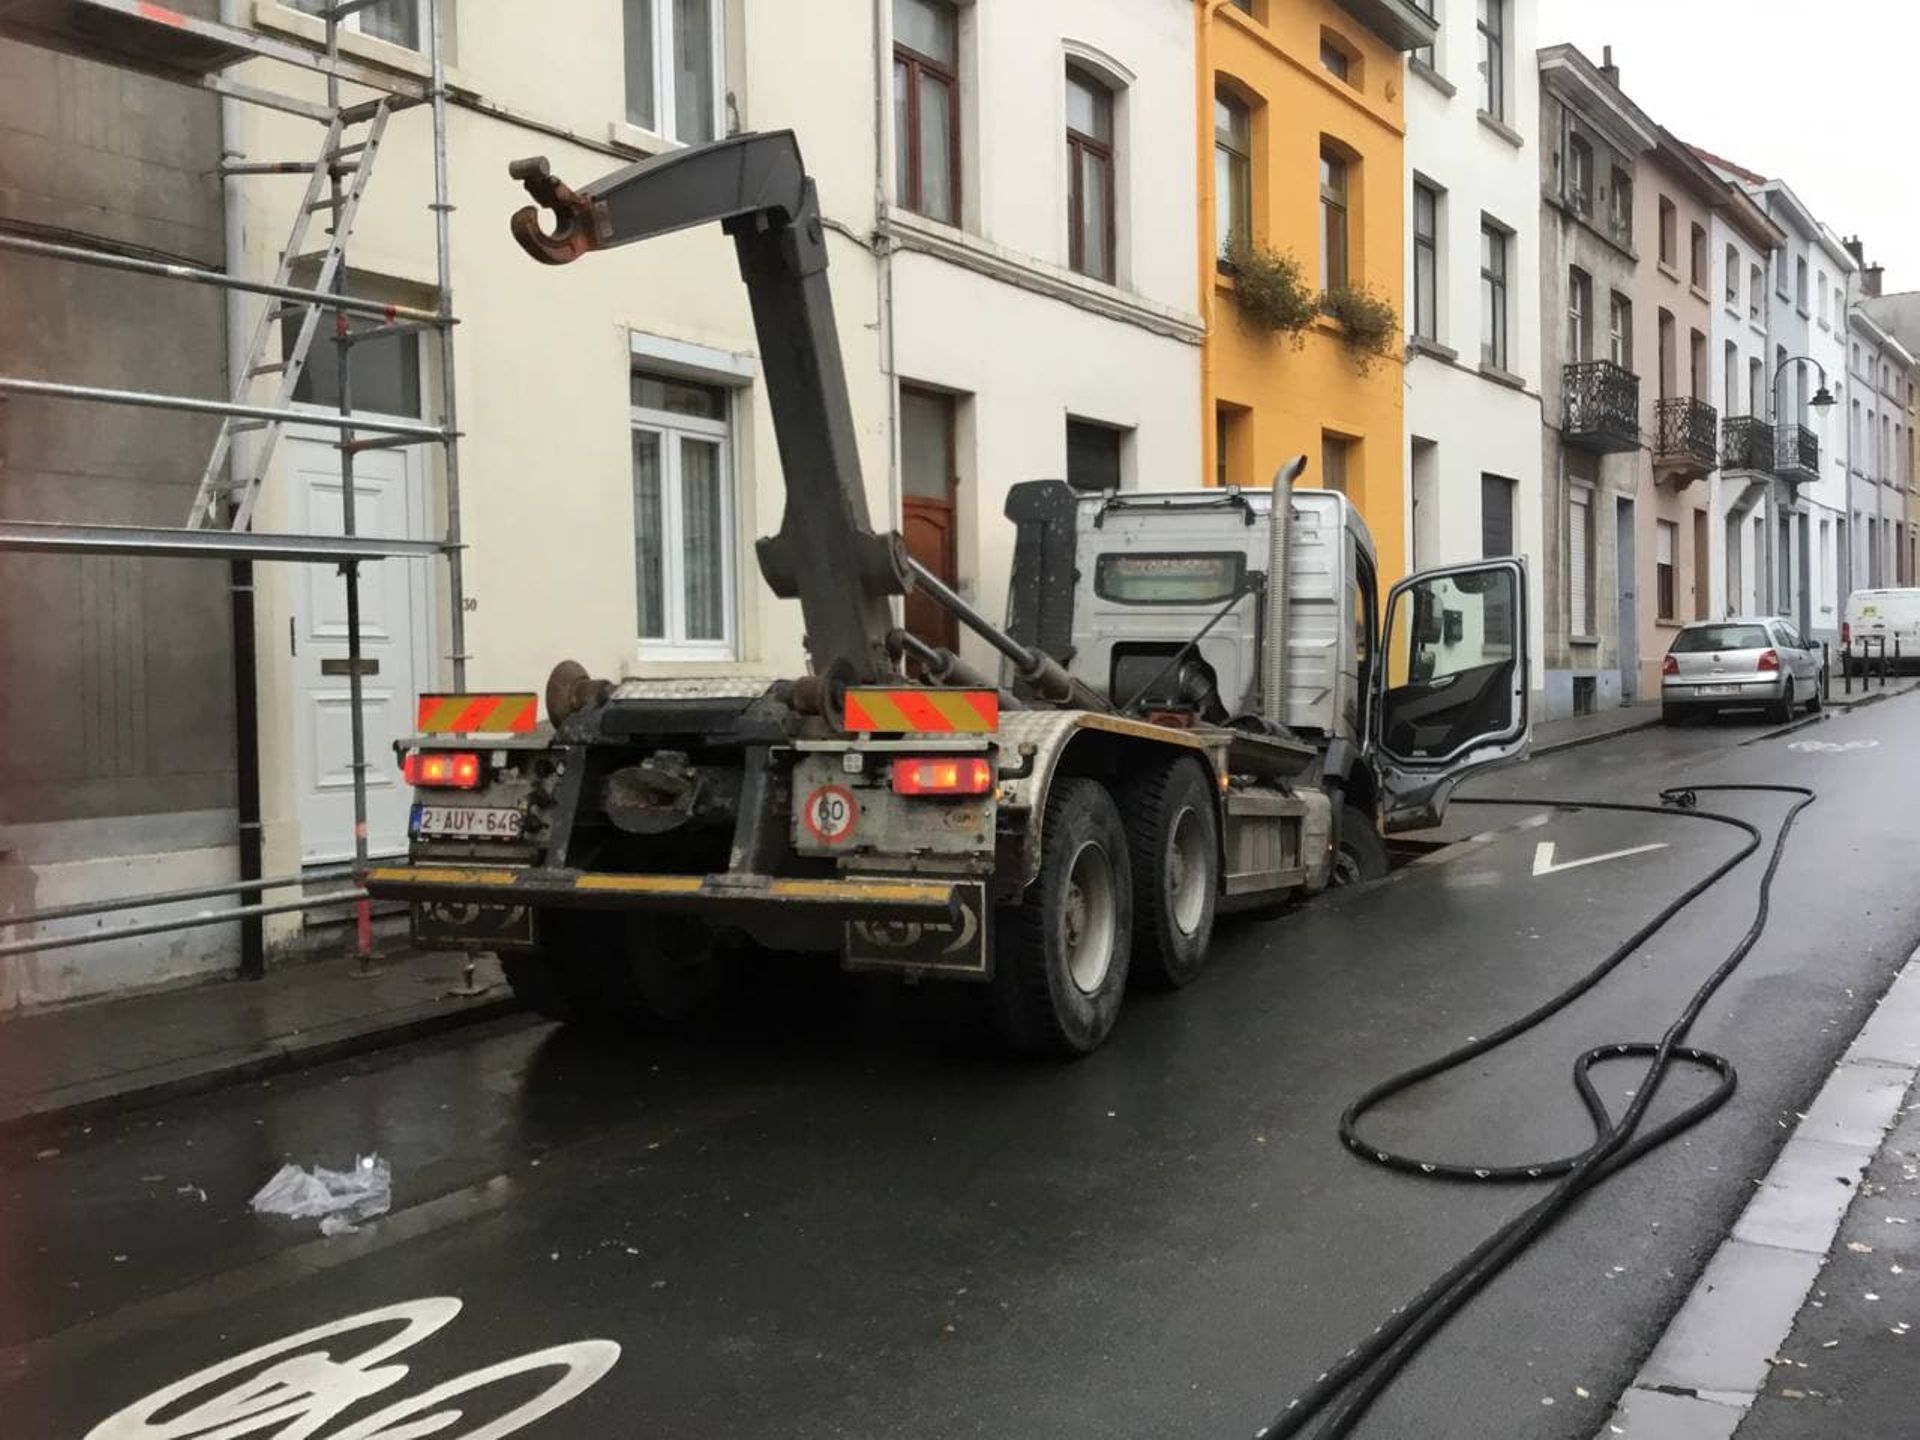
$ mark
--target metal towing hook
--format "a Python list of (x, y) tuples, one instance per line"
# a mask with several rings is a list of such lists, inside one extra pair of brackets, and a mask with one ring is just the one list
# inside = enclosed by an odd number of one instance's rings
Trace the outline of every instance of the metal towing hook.
[[(521, 182), (537, 204), (520, 208), (510, 219), (511, 233), (526, 253), (543, 264), (558, 265), (568, 263), (609, 240), (612, 233), (604, 202), (578, 193), (552, 174), (547, 157), (535, 156), (509, 162), (509, 177)], [(552, 233), (541, 230), (540, 206), (554, 211), (555, 223)]]

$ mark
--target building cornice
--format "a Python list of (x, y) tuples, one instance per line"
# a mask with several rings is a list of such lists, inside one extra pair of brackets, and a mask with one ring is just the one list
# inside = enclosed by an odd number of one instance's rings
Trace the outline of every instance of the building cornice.
[(883, 208), (876, 230), (877, 237), (892, 250), (923, 254), (989, 278), (1161, 336), (1196, 346), (1205, 341), (1205, 324), (1198, 315), (1158, 303), (1007, 249), (983, 238), (894, 207)]
[(1659, 127), (1575, 46), (1563, 43), (1540, 50), (1537, 57), (1542, 85), (1564, 103), (1573, 108), (1619, 150), (1629, 154), (1653, 149), (1659, 142)]
[(1408, 0), (1335, 0), (1340, 6), (1389, 44), (1404, 52), (1432, 45), (1437, 38), (1439, 26), (1435, 18), (1424, 13)]

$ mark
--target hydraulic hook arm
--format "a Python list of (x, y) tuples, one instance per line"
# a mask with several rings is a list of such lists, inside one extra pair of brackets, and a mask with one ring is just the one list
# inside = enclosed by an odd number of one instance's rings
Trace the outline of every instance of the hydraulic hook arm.
[[(780, 531), (756, 544), (761, 572), (775, 595), (800, 600), (813, 673), (851, 683), (883, 682), (898, 676), (886, 642), (893, 625), (890, 597), (912, 588), (905, 543), (895, 531), (876, 534), (871, 527), (826, 269), (827, 257), (817, 197), (791, 130), (738, 136), (665, 154), (616, 171), (576, 192), (553, 175), (544, 157), (515, 161), (509, 171), (538, 203), (514, 214), (510, 229), (521, 247), (542, 264), (564, 264), (588, 253), (715, 221), (733, 238), (751, 306), (764, 382), (785, 479), (786, 501)], [(542, 230), (538, 206), (554, 212), (554, 229)]]

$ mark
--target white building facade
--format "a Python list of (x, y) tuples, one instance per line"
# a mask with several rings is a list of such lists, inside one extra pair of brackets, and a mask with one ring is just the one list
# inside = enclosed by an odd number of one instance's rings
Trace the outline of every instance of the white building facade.
[(1710, 534), (1710, 612), (1717, 615), (1749, 615), (1761, 612), (1765, 581), (1765, 546), (1756, 559), (1752, 526), (1757, 512), (1764, 530), (1772, 481), (1773, 432), (1767, 393), (1769, 355), (1769, 277), (1775, 250), (1785, 243), (1785, 235), (1744, 192), (1730, 187), (1728, 203), (1713, 212), (1710, 225), (1714, 304), (1709, 354), (1722, 431), (1722, 468), (1712, 480), (1715, 489)]
[[(1407, 551), (1412, 569), (1506, 554), (1540, 556), (1544, 545), (1541, 463), (1540, 175), (1538, 67), (1515, 65), (1504, 124), (1480, 113), (1476, 80), (1480, 38), (1473, 0), (1434, 0), (1427, 8), (1440, 24), (1436, 44), (1409, 57), (1406, 83), (1407, 235), (1406, 312)], [(1481, 363), (1482, 231), (1491, 222), (1506, 234), (1507, 292), (1513, 303), (1505, 364), (1497, 368)], [(1534, 692), (1543, 689), (1545, 568), (1536, 562), (1529, 570)], [(1535, 50), (1534, 6), (1519, 3), (1506, 10), (1507, 43), (1516, 55), (1531, 56)]]
[[(534, 7), (447, 5), (451, 168), (468, 688), (538, 690), (555, 661), (572, 656), (597, 675), (798, 675), (804, 666), (798, 603), (773, 599), (761, 582), (752, 541), (778, 529), (786, 498), (753, 329), (732, 246), (716, 225), (688, 230), (554, 271), (537, 268), (509, 239), (506, 217), (527, 199), (506, 174), (509, 160), (540, 153), (575, 187), (637, 159), (737, 131), (792, 128), (819, 188), (842, 348), (872, 523), (902, 528), (914, 553), (993, 615), (1003, 610), (1013, 538), (1001, 511), (1011, 483), (1060, 476), (1088, 485), (1195, 486), (1201, 453), (1193, 13), (1190, 0), (1054, 0), (1017, 6), (922, 0), (825, 7), (744, 4), (744, 0), (629, 0), (561, 15)], [(344, 635), (336, 577), (263, 570), (258, 604), (265, 867), (272, 874), (339, 860), (352, 852)], [(381, 671), (366, 683), (370, 843), (375, 855), (404, 847), (408, 794), (388, 756), (412, 725), (415, 694), (450, 685), (443, 571), (398, 560), (369, 571), (362, 634)], [(393, 118), (349, 248), (352, 289), (405, 303), (433, 303), (435, 276), (425, 112)], [(359, 455), (354, 489), (362, 532), (430, 537), (443, 525), (447, 499), (437, 453), (422, 446)], [(257, 529), (321, 530), (340, 523), (340, 464), (327, 432), (287, 434), (259, 504)], [(356, 350), (355, 407), (432, 420), (431, 350), (414, 340)], [(238, 202), (236, 272), (269, 277), (291, 230), (299, 189), (254, 182)], [(425, 75), (424, 5), (380, 0), (343, 37), (349, 54)], [(312, 154), (319, 128), (276, 113), (241, 109), (231, 146), (253, 160)], [(233, 2), (233, 18), (314, 40), (320, 25), (296, 5)], [(329, 406), (330, 346), (315, 346), (302, 400)], [(257, 64), (246, 78), (319, 97), (313, 77)], [(908, 600), (905, 623), (954, 640), (942, 614)], [(982, 666), (992, 657), (966, 637), (960, 647)]]
[(1850, 308), (1848, 365), (1849, 417), (1853, 438), (1850, 466), (1854, 588), (1876, 588), (1912, 584), (1907, 532), (1906, 479), (1911, 467), (1908, 393), (1916, 361), (1909, 351), (1857, 303)]

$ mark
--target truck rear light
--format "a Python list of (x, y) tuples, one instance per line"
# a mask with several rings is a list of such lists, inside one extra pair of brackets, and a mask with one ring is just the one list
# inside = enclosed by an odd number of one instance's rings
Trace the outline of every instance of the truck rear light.
[(1663, 658), (1662, 671), (1663, 675), (1670, 676), (1679, 674), (1679, 666), (1676, 656), (1669, 654)]
[(409, 750), (403, 761), (403, 776), (407, 783), (424, 788), (476, 789), (480, 786), (482, 773), (481, 757), (475, 752), (427, 751)]
[(970, 796), (986, 794), (993, 788), (994, 778), (992, 765), (982, 757), (897, 758), (892, 764), (891, 787), (895, 794), (910, 796)]
[(1760, 653), (1757, 662), (1757, 670), (1763, 672), (1777, 672), (1780, 668), (1780, 661), (1777, 651), (1773, 649), (1768, 649)]

